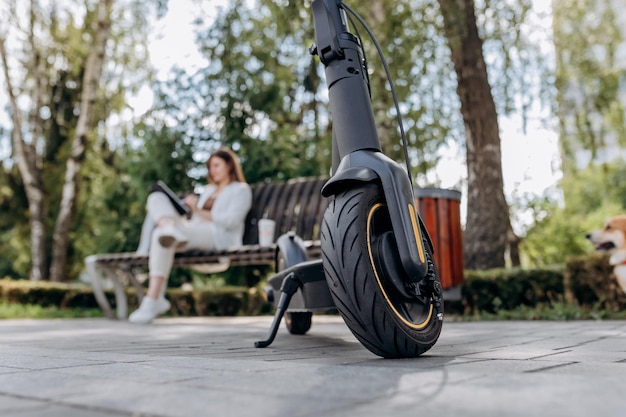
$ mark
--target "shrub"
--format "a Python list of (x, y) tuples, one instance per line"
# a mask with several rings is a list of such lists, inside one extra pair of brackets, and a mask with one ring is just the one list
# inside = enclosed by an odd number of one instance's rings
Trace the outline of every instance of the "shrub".
[(601, 253), (595, 253), (590, 255), (575, 257), (570, 258), (566, 263), (564, 276), (565, 294), (567, 301), (573, 304), (580, 305), (597, 305), (602, 308), (612, 311), (620, 311), (626, 309), (626, 295), (619, 285), (613, 273), (613, 268), (608, 261), (608, 255)]
[(462, 301), (466, 314), (473, 314), (477, 312), (495, 313), (500, 310), (510, 310), (522, 306), (534, 307), (540, 304), (550, 304), (563, 299), (563, 270), (559, 267), (527, 270), (521, 269), (496, 269), (484, 271), (465, 271), (465, 277), (462, 287)]

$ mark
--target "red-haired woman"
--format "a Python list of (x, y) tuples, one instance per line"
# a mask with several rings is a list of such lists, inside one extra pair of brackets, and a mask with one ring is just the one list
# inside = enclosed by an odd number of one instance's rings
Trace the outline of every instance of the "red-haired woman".
[(154, 318), (170, 309), (170, 303), (164, 296), (166, 285), (173, 263), (175, 251), (194, 249), (215, 250), (225, 249), (241, 245), (243, 236), (246, 216), (251, 207), (252, 197), (251, 189), (245, 180), (238, 157), (231, 149), (221, 148), (211, 154), (207, 162), (209, 183), (200, 196), (188, 195), (184, 200), (193, 213), (190, 219), (181, 216), (164, 193), (156, 192), (149, 195), (147, 202), (147, 214), (157, 225), (152, 234), (149, 251), (149, 288), (138, 309), (130, 315), (129, 321), (135, 323), (150, 323)]

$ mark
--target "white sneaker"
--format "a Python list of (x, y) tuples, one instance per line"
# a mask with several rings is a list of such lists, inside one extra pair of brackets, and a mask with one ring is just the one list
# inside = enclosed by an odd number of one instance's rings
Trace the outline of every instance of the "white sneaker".
[(143, 299), (139, 308), (132, 313), (129, 317), (129, 322), (139, 324), (146, 324), (152, 322), (153, 319), (169, 310), (171, 306), (170, 302), (166, 298), (153, 299), (146, 296)]
[(169, 226), (160, 227), (158, 231), (159, 235), (158, 240), (161, 245), (166, 248), (176, 245), (177, 247), (184, 246), (187, 242), (187, 237), (179, 230), (176, 227), (167, 225)]

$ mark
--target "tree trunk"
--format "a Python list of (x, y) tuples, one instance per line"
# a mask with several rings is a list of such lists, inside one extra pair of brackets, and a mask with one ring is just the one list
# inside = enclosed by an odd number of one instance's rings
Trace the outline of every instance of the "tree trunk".
[(504, 196), (501, 157), (501, 147), (496, 109), (488, 79), (481, 42), (476, 23), (475, 9), (473, 0), (438, 0), (443, 14), (445, 31), (457, 77), (457, 92), (460, 98), (462, 115), (464, 120), (466, 139), (466, 157), (468, 173), (468, 202), (466, 228), (464, 234), (464, 259), (466, 268), (478, 270), (505, 266), (505, 252), (507, 245), (507, 233), (510, 227), (509, 210)]
[[(38, 165), (36, 149), (33, 144), (37, 138), (36, 133), (39, 128), (33, 127), (33, 142), (26, 143), (23, 136), (23, 128), (20, 110), (17, 104), (11, 77), (9, 71), (4, 38), (0, 37), (0, 56), (2, 60), (7, 93), (13, 122), (12, 143), (28, 202), (29, 214), (29, 221), (31, 229), (31, 254), (32, 262), (30, 278), (35, 281), (47, 279), (47, 257), (46, 244), (47, 236), (45, 224), (45, 209), (43, 183)], [(36, 57), (33, 61), (34, 67), (38, 66)], [(37, 69), (33, 67), (33, 72), (37, 77)], [(39, 101), (39, 97), (35, 97), (35, 101)], [(40, 79), (35, 83), (39, 85)], [(37, 57), (35, 50), (33, 55)], [(38, 122), (34, 124), (39, 126)]]
[(511, 226), (507, 235), (507, 243), (508, 243), (507, 247), (508, 257), (510, 260), (512, 267), (521, 267), (521, 261), (519, 249), (520, 239), (514, 232), (512, 226)]
[(69, 234), (77, 198), (81, 164), (85, 153), (87, 142), (87, 137), (92, 128), (92, 118), (95, 101), (104, 61), (106, 44), (110, 35), (110, 19), (112, 0), (102, 0), (98, 5), (98, 19), (92, 47), (87, 60), (83, 81), (80, 112), (74, 137), (72, 142), (71, 153), (66, 164), (66, 170), (59, 213), (56, 222), (53, 236), (52, 259), (50, 270), (50, 281), (63, 281), (64, 279), (68, 248)]

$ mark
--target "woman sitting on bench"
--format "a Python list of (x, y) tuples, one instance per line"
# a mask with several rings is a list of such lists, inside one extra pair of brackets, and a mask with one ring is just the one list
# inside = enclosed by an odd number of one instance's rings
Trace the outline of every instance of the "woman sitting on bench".
[(154, 318), (170, 309), (170, 303), (164, 295), (176, 251), (193, 249), (212, 250), (222, 250), (241, 245), (243, 236), (246, 216), (251, 207), (252, 195), (250, 187), (246, 182), (237, 156), (231, 149), (222, 148), (211, 154), (207, 162), (209, 183), (199, 197), (192, 194), (185, 197), (184, 202), (192, 211), (191, 218), (187, 219), (179, 214), (165, 193), (155, 191), (149, 195), (147, 202), (147, 214), (157, 225), (152, 233), (149, 251), (149, 288), (138, 309), (130, 315), (129, 321), (133, 323), (150, 323)]

